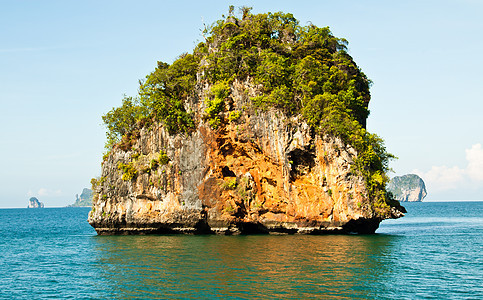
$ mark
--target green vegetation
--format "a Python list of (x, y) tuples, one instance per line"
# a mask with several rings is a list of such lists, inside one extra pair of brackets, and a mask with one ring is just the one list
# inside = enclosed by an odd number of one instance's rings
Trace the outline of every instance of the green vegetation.
[(129, 181), (133, 179), (137, 176), (138, 172), (134, 167), (132, 162), (127, 164), (126, 164), (119, 162), (118, 166), (117, 168), (123, 172), (122, 176), (122, 180), (127, 181)]
[[(116, 144), (128, 150), (140, 127), (147, 126), (154, 121), (163, 123), (170, 134), (189, 133), (195, 129), (194, 115), (185, 108), (185, 102), (195, 96), (196, 83), (210, 84), (211, 88), (205, 99), (206, 108), (203, 117), (213, 129), (223, 126), (225, 113), (231, 94), (231, 85), (235, 79), (240, 81), (249, 80), (258, 86), (258, 96), (251, 98), (253, 108), (261, 110), (275, 108), (289, 116), (300, 115), (319, 133), (339, 137), (357, 150), (358, 155), (353, 167), (353, 173), (364, 176), (369, 196), (374, 202), (374, 207), (384, 213), (391, 201), (391, 197), (386, 193), (385, 187), (389, 179), (386, 175), (389, 160), (395, 156), (387, 153), (381, 138), (366, 131), (365, 126), (369, 112), (370, 88), (371, 82), (356, 64), (347, 52), (347, 41), (334, 36), (328, 27), (320, 28), (314, 25), (301, 26), (291, 13), (280, 13), (252, 14), (250, 8), (242, 7), (240, 17), (234, 16), (234, 9), (231, 5), (228, 15), (203, 30), (205, 41), (198, 44), (192, 52), (183, 54), (171, 64), (158, 62), (156, 69), (140, 82), (139, 96), (135, 98), (124, 97), (122, 106), (107, 113), (103, 118), (107, 128), (107, 149)], [(240, 117), (240, 112), (228, 112), (228, 121), (232, 122)], [(137, 174), (124, 165), (124, 177), (133, 178)]]
[(157, 160), (160, 165), (166, 165), (169, 161), (170, 160), (166, 152), (162, 150), (160, 150), (158, 158), (158, 160)]
[[(367, 106), (370, 98), (369, 87), (371, 83), (346, 51), (347, 41), (333, 36), (328, 27), (320, 28), (313, 25), (302, 27), (292, 15), (280, 12), (254, 15), (250, 13), (250, 8), (242, 8), (242, 18), (235, 17), (231, 9), (229, 16), (218, 21), (203, 31), (206, 41), (198, 44), (192, 54), (184, 53), (172, 65), (158, 61), (157, 68), (142, 81), (138, 98), (124, 97), (122, 106), (107, 113), (103, 118), (108, 130), (108, 147), (112, 145), (134, 130), (139, 121), (148, 119), (162, 121), (170, 133), (188, 132), (194, 129), (194, 122), (191, 115), (184, 107), (184, 101), (193, 95), (198, 73), (202, 80), (211, 84), (211, 90), (206, 99), (205, 117), (214, 129), (222, 123), (221, 113), (225, 110), (225, 101), (230, 95), (230, 85), (234, 79), (244, 80), (250, 78), (261, 87), (260, 94), (252, 99), (254, 105), (261, 108), (276, 107), (288, 114), (302, 114), (309, 123), (321, 132), (339, 135), (347, 135), (347, 130), (358, 126), (351, 121), (356, 121), (361, 127), (365, 127), (365, 121), (369, 113)], [(351, 139), (344, 136), (347, 141)]]
[(114, 108), (102, 117), (103, 121), (106, 126), (108, 131), (106, 132), (107, 138), (106, 145), (106, 149), (110, 150), (112, 146), (120, 142), (122, 138), (128, 139), (132, 136), (137, 124), (146, 118), (147, 112), (146, 107), (140, 105), (138, 98), (135, 98), (124, 96), (121, 107)]
[(228, 119), (230, 122), (234, 122), (238, 120), (240, 118), (241, 114), (241, 112), (239, 111), (231, 111), (228, 117)]
[(96, 191), (97, 187), (102, 185), (105, 182), (106, 178), (104, 177), (98, 177), (96, 178), (92, 178), (90, 182), (91, 184), (91, 189), (92, 191)]
[(185, 110), (184, 105), (184, 101), (187, 97), (192, 96), (194, 87), (196, 82), (196, 75), (200, 61), (200, 56), (189, 54), (183, 54), (171, 65), (159, 61), (156, 70), (146, 77), (145, 81), (141, 82), (140, 91), (141, 105), (149, 111), (149, 116), (154, 120), (162, 122), (170, 133), (184, 132), (188, 132), (194, 129), (194, 123), (190, 113)]
[(90, 182), (91, 184), (91, 188), (94, 192), (95, 191), (97, 187), (98, 187), (100, 183), (100, 179), (98, 178), (92, 178)]
[(228, 96), (230, 92), (230, 88), (228, 82), (229, 81), (220, 81), (213, 85), (211, 89), (209, 97), (206, 98), (206, 107), (205, 111), (206, 115), (205, 118), (208, 119), (210, 126), (215, 129), (221, 124), (221, 120), (222, 116), (220, 114), (224, 111), (225, 107), (225, 100)]
[(236, 184), (236, 191), (238, 195), (244, 202), (248, 202), (250, 199), (248, 191), (249, 187), (249, 181), (247, 177), (243, 177), (238, 181), (240, 182), (235, 182)]
[(222, 182), (221, 187), (225, 190), (235, 190), (237, 187), (237, 179), (238, 178), (234, 177)]

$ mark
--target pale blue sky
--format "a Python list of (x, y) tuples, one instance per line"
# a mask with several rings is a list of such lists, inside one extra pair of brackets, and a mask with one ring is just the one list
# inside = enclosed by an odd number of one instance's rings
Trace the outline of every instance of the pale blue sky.
[(203, 22), (210, 24), (226, 13), (229, 5), (253, 7), (253, 12), (281, 11), (290, 12), (305, 26), (309, 21), (320, 27), (329, 25), (334, 35), (349, 40), (349, 51), (357, 63), (373, 82), (368, 129), (385, 139), (388, 150), (400, 158), (391, 165), (398, 175), (416, 172), (424, 178), (428, 186), (428, 200), (483, 200), (483, 91), (483, 0), (428, 1), (169, 1), (0, 1), (0, 127), (0, 154), (2, 161), (0, 172), (0, 207), (25, 207), (30, 196), (36, 196), (48, 206), (62, 206), (72, 203), (84, 187), (88, 187), (91, 178), (99, 175), (105, 136), (101, 116), (113, 107), (119, 105), (123, 94), (136, 95), (139, 80), (153, 70), (158, 60), (171, 62), (181, 53), (190, 52), (199, 40)]

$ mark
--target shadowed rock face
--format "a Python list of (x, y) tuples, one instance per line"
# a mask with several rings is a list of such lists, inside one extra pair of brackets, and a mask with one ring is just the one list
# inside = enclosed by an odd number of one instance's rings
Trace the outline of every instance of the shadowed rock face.
[(393, 193), (396, 200), (403, 202), (420, 202), (426, 197), (427, 193), (424, 182), (418, 175), (412, 174), (406, 174), (408, 175), (398, 176), (394, 177), (388, 184), (388, 190)]
[[(240, 112), (240, 117), (235, 121), (228, 122), (225, 115), (225, 123), (216, 130), (211, 128), (202, 118), (205, 107), (204, 97), (210, 86), (197, 86), (197, 94), (187, 101), (188, 110), (193, 111), (198, 122), (196, 131), (189, 134), (170, 135), (163, 126), (156, 124), (148, 128), (142, 128), (138, 137), (127, 151), (115, 147), (102, 165), (102, 175), (89, 217), (89, 222), (99, 234), (190, 233), (244, 234), (249, 233), (302, 233), (309, 234), (332, 233), (374, 233), (382, 219), (401, 217), (405, 209), (399, 206), (390, 208), (383, 213), (374, 208), (367, 194), (363, 178), (352, 173), (350, 168), (357, 153), (353, 148), (346, 145), (337, 137), (317, 135), (305, 122), (296, 117), (287, 117), (275, 110), (255, 110), (251, 107), (249, 97), (256, 94), (255, 88), (248, 82), (235, 81), (231, 87), (231, 108)], [(118, 168), (120, 163), (130, 165), (135, 174), (132, 178), (122, 178), (124, 172)], [(167, 164), (153, 164), (158, 158), (161, 151), (170, 158)]]

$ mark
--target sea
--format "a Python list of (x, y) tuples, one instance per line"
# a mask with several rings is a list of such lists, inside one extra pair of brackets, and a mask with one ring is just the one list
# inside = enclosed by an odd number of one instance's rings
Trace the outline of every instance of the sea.
[(88, 208), (0, 209), (0, 299), (483, 299), (483, 202), (438, 202), (404, 203), (408, 213), (401, 219), (383, 221), (375, 235), (258, 235), (236, 236), (199, 235), (99, 236), (87, 222)]

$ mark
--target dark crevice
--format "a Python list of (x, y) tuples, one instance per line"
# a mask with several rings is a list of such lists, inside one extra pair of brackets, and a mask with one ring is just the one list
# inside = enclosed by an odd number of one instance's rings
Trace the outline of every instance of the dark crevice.
[(289, 152), (287, 157), (289, 161), (290, 167), (290, 180), (292, 181), (296, 179), (297, 177), (302, 176), (308, 174), (315, 165), (315, 155), (313, 150), (309, 149), (301, 149), (297, 148), (290, 152)]
[(197, 222), (197, 224), (193, 227), (195, 227), (195, 231), (194, 234), (209, 234), (213, 233), (206, 219), (202, 219)]
[(233, 155), (231, 154), (233, 154), (235, 149), (234, 149), (232, 144), (230, 143), (224, 143), (220, 150), (223, 156)]
[(345, 224), (343, 226), (343, 232), (349, 234), (374, 234), (375, 232), (378, 228), (381, 221), (380, 219), (374, 218), (369, 219), (363, 218), (362, 218), (355, 220), (351, 220)]
[(264, 177), (262, 178), (267, 181), (267, 183), (271, 185), (272, 186), (276, 187), (277, 185), (277, 181), (274, 180), (270, 178)]
[(224, 166), (222, 169), (222, 173), (223, 177), (236, 177), (236, 174), (232, 171), (230, 170), (228, 166)]
[(242, 235), (243, 234), (268, 234), (269, 230), (263, 225), (259, 223), (249, 222), (241, 222), (236, 224), (236, 225), (239, 229)]

